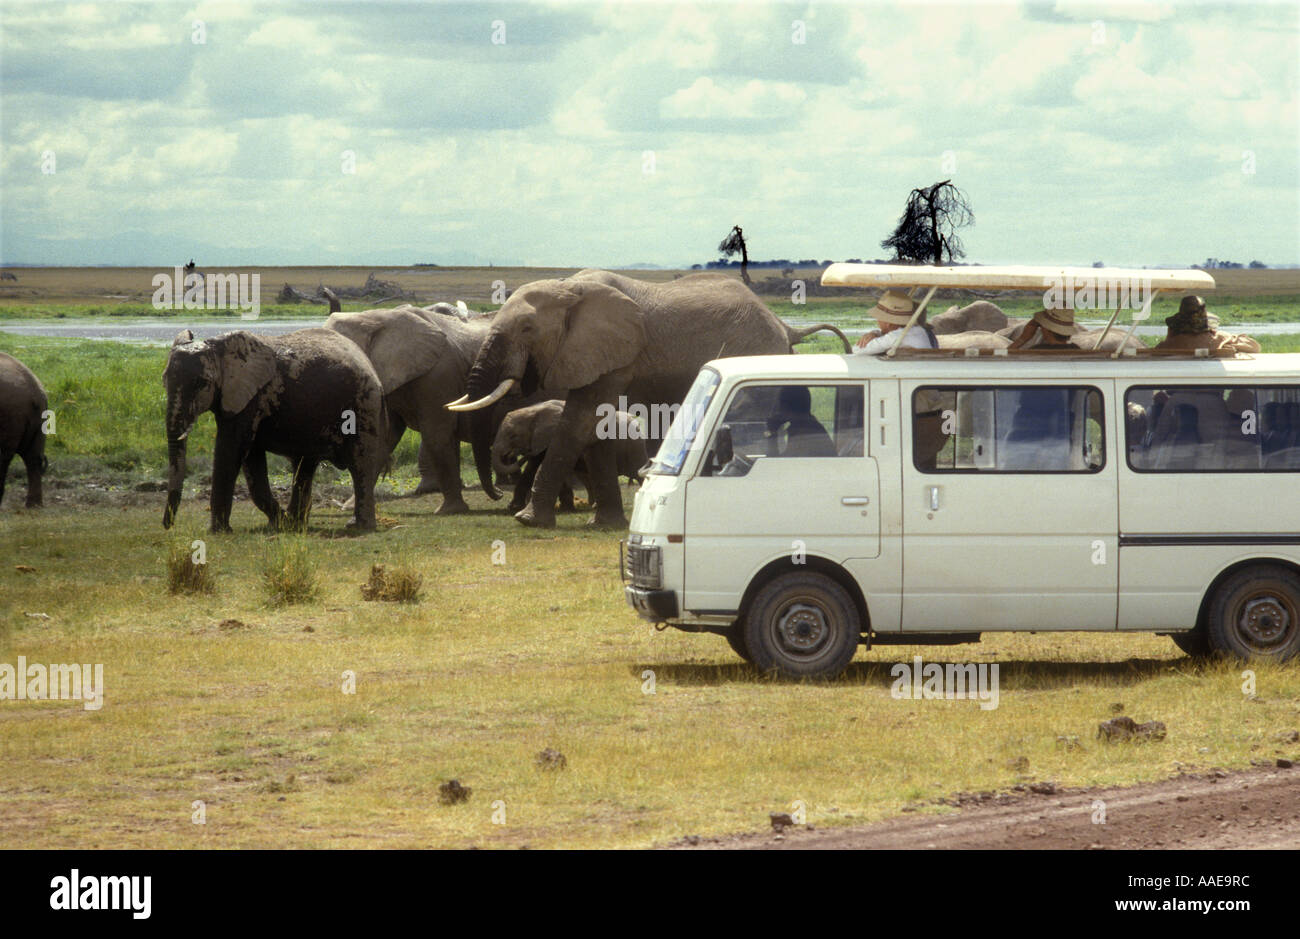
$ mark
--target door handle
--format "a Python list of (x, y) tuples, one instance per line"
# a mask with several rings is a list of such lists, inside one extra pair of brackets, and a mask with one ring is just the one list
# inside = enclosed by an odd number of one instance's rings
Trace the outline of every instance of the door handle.
[(939, 511), (939, 486), (931, 486), (929, 489), (929, 495), (930, 511)]
[(857, 497), (844, 497), (840, 500), (842, 504), (848, 506), (861, 506), (869, 504), (869, 497), (863, 496)]

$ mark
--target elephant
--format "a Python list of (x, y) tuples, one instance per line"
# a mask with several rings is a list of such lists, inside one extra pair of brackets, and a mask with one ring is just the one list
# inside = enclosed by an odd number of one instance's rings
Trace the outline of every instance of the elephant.
[[(517, 470), (521, 476), (509, 508), (514, 512), (524, 507), (539, 465), (544, 458), (562, 418), (564, 401), (553, 399), (512, 411), (505, 416), (498, 430), (492, 446), (493, 465), (498, 478)], [(622, 411), (613, 412), (610, 430), (614, 432), (616, 473), (618, 477), (626, 477), (630, 483), (639, 482), (641, 469), (647, 460), (644, 430), (634, 418)], [(590, 494), (592, 487), (586, 468), (586, 451), (575, 466), (576, 474)], [(572, 493), (564, 494), (570, 484), (566, 481), (560, 492), (560, 504), (567, 508), (572, 509)]]
[(944, 312), (930, 318), (929, 324), (938, 336), (960, 333), (975, 330), (989, 332), (995, 332), (1007, 326), (1008, 319), (1001, 309), (989, 301), (978, 300), (962, 308), (951, 306)]
[[(625, 411), (638, 404), (655, 414), (654, 405), (680, 404), (702, 365), (717, 357), (792, 353), (794, 344), (814, 331), (829, 330), (839, 335), (846, 354), (853, 349), (839, 329), (824, 323), (798, 329), (784, 323), (747, 287), (733, 277), (715, 273), (694, 274), (663, 283), (641, 281), (606, 271), (584, 270), (567, 279), (534, 281), (518, 288), (499, 309), (471, 369), (466, 396), (447, 404), (454, 411), (484, 410), (518, 385), (528, 394), (537, 388), (550, 397), (565, 397), (564, 413), (535, 479), (529, 503), (514, 516), (525, 526), (554, 527), (556, 495), (581, 453), (588, 450), (595, 508), (594, 526), (627, 526), (615, 471), (612, 441), (597, 443), (597, 405), (606, 404)], [(649, 427), (649, 439), (659, 438), (667, 428)], [(483, 412), (475, 421), (487, 426), (489, 412)]]
[[(351, 474), (356, 508), (348, 526), (360, 531), (376, 528), (374, 487), (389, 452), (385, 447), (390, 434), (382, 387), (375, 370), (356, 345), (332, 330), (309, 328), (278, 336), (261, 336), (242, 330), (197, 342), (188, 328), (176, 335), (163, 376), (167, 395), (166, 424), (169, 463), (168, 496), (163, 522), (165, 529), (172, 526), (179, 506), (185, 474), (186, 441), (196, 418), (205, 411), (213, 411), (216, 425), (210, 505), (211, 531), (227, 533), (235, 484), (241, 467), (252, 499), (272, 525), (305, 525), (310, 509), (312, 481), (319, 463), (325, 459)], [(287, 512), (282, 511), (270, 489), (266, 464), (267, 451), (288, 457), (294, 465), (293, 488)]]
[(491, 326), (491, 317), (474, 317), (467, 320), (411, 306), (330, 315), (325, 327), (346, 337), (359, 347), (374, 367), (384, 391), (391, 432), (387, 453), (391, 453), (407, 426), (421, 434), (420, 457), (421, 483), (415, 494), (437, 491), (444, 497), (436, 515), (462, 514), (470, 510), (463, 497), (460, 473), (460, 441), (470, 442), (483, 491), (494, 500), (501, 497), (492, 480), (491, 446), (495, 430), (508, 411), (532, 402), (519, 395), (508, 395), (492, 408), (492, 426), (476, 436), (472, 415), (451, 413), (442, 406), (448, 399), (465, 392), (470, 368)]
[[(1113, 352), (1122, 347), (1137, 350), (1146, 348), (1145, 344), (1135, 335), (1126, 339), (1127, 327), (1112, 326), (1101, 346), (1102, 351)], [(1097, 340), (1104, 331), (1104, 327), (1088, 329), (1076, 325), (1074, 334), (1070, 337), (1070, 344), (1082, 350), (1092, 350)], [(1007, 327), (998, 331), (998, 335), (1012, 341), (1018, 338), (1029, 320), (1022, 321), (1009, 321)]]
[(18, 456), (23, 460), (27, 476), (26, 508), (37, 508), (43, 504), (43, 476), (48, 467), (45, 452), (44, 420), (48, 402), (45, 390), (38, 379), (21, 361), (0, 351), (0, 502), (3, 498), (8, 470), (13, 457)]

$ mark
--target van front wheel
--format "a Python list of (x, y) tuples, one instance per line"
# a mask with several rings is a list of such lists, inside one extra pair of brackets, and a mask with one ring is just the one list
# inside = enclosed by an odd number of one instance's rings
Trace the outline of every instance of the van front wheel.
[(1273, 565), (1262, 565), (1243, 570), (1226, 579), (1214, 595), (1208, 620), (1208, 636), (1214, 651), (1235, 657), (1268, 661), (1286, 661), (1300, 652), (1300, 577), (1293, 570)]
[(832, 678), (841, 673), (853, 658), (859, 643), (860, 625), (856, 607), (846, 590), (829, 577), (811, 572), (782, 574), (764, 586), (755, 597), (745, 622), (744, 640), (753, 664), (762, 671), (774, 670), (788, 677)]

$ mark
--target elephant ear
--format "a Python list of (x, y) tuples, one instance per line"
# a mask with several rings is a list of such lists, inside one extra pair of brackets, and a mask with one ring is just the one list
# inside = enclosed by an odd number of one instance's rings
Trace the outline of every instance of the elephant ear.
[(455, 354), (454, 347), (440, 327), (413, 309), (403, 309), (389, 311), (369, 311), (364, 313), (332, 315), (325, 325), (350, 339), (364, 351), (374, 367), (386, 395), (392, 392), (429, 371), (440, 359)]
[(243, 411), (258, 392), (265, 388), (276, 378), (277, 370), (274, 350), (262, 338), (245, 331), (235, 331), (212, 341), (211, 345), (215, 348), (221, 372), (221, 408), (224, 413), (233, 416)]
[(531, 452), (537, 453), (547, 449), (553, 440), (563, 413), (563, 402), (559, 402), (561, 407), (548, 406), (541, 408), (531, 426), (530, 447)]
[(190, 343), (195, 339), (192, 330), (187, 328), (182, 330), (174, 337), (173, 344), (173, 348), (177, 346)]
[(569, 303), (556, 351), (543, 377), (543, 386), (552, 389), (573, 389), (585, 387), (604, 375), (631, 364), (644, 350), (647, 339), (643, 313), (638, 305), (619, 290), (597, 281), (565, 281), (563, 294)]

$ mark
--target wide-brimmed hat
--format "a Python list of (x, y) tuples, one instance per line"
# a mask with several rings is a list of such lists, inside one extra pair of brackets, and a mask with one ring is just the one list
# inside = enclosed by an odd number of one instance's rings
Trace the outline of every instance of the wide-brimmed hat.
[(1204, 302), (1199, 296), (1188, 295), (1181, 299), (1178, 313), (1167, 318), (1165, 322), (1170, 334), (1193, 334), (1210, 331), (1211, 327)]
[(881, 297), (873, 309), (872, 314), (878, 321), (898, 326), (906, 326), (910, 320), (915, 309), (915, 302), (903, 292), (895, 290), (887, 290)]
[(1073, 309), (1043, 309), (1034, 314), (1033, 319), (1043, 328), (1057, 335), (1070, 337), (1076, 332)]

